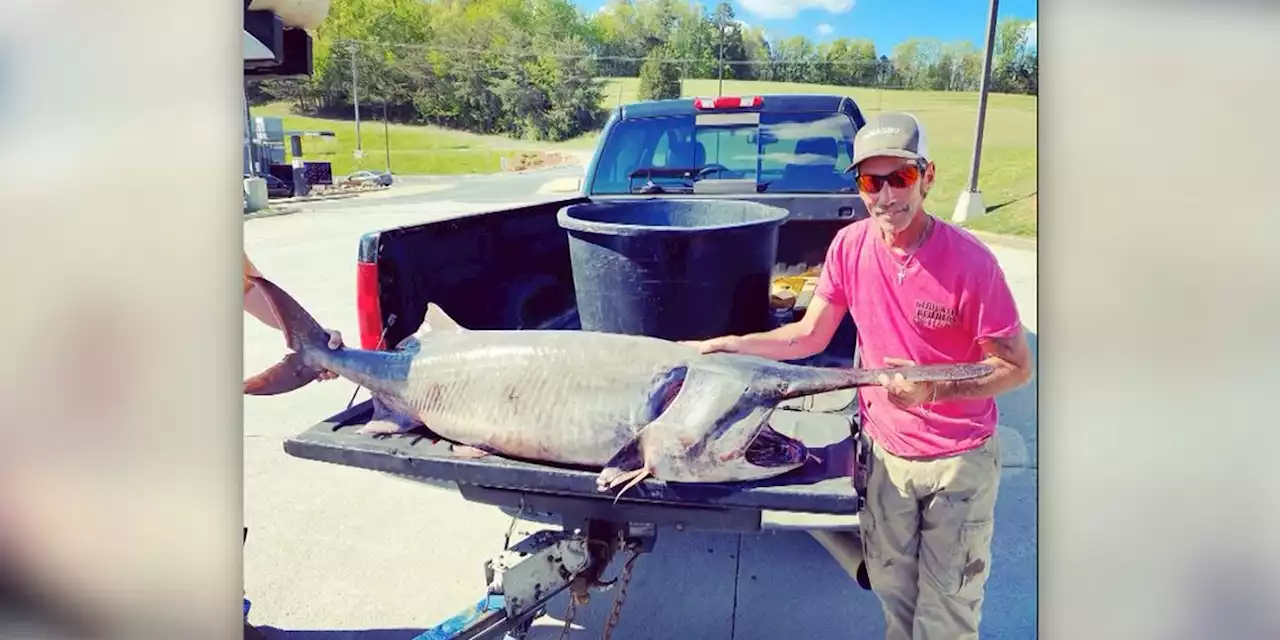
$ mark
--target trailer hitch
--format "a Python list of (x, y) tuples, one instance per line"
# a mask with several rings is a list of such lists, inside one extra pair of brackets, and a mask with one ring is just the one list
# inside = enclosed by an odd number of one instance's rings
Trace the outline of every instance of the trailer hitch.
[[(590, 519), (578, 527), (538, 531), (519, 541), (485, 563), (486, 595), (475, 604), (418, 636), (415, 640), (472, 640), (523, 639), (535, 620), (545, 614), (547, 604), (566, 589), (571, 592), (570, 611), (588, 602), (592, 590), (608, 590), (617, 583), (617, 579), (605, 583), (600, 579), (619, 550), (630, 550), (635, 556), (652, 549), (656, 529), (651, 526), (614, 523)], [(616, 624), (616, 611), (612, 618)]]

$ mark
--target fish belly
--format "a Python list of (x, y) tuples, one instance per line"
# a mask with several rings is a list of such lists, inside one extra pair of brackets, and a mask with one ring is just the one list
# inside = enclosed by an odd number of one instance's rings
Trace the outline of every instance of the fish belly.
[(583, 353), (543, 349), (537, 352), (494, 348), (430, 358), (416, 364), (422, 374), (411, 377), (404, 400), (427, 427), (444, 438), (509, 457), (574, 465), (602, 466), (633, 440), (658, 411), (655, 398), (665, 366), (664, 361), (630, 357), (624, 352), (596, 358), (594, 366)]

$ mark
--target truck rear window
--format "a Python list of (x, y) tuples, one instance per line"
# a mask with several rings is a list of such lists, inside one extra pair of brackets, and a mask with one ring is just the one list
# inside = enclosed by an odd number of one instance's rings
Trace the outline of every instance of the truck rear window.
[(687, 169), (702, 170), (697, 180), (748, 179), (766, 185), (767, 193), (831, 193), (855, 189), (853, 178), (844, 172), (852, 160), (852, 142), (855, 132), (852, 119), (843, 113), (820, 112), (816, 113), (761, 113), (758, 123), (699, 125), (693, 115), (644, 118), (619, 122), (612, 130), (601, 151), (592, 194), (628, 194), (640, 189), (648, 180), (669, 191), (687, 191), (690, 179), (668, 175), (629, 177), (638, 169)]

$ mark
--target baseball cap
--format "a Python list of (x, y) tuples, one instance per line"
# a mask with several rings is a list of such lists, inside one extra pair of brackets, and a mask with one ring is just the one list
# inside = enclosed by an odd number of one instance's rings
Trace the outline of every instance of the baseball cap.
[(909, 159), (928, 159), (928, 149), (925, 133), (922, 125), (914, 115), (903, 112), (886, 112), (871, 118), (856, 134), (854, 140), (854, 155), (851, 163), (845, 171), (851, 171), (861, 162), (871, 157), (884, 156)]

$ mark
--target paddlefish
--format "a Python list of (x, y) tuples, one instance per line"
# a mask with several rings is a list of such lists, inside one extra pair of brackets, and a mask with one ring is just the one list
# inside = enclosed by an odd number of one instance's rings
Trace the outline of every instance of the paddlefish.
[(618, 497), (646, 478), (681, 483), (747, 482), (779, 476), (802, 466), (812, 457), (804, 443), (773, 430), (768, 421), (779, 403), (797, 397), (877, 384), (881, 373), (901, 374), (908, 381), (963, 380), (987, 375), (991, 365), (970, 363), (877, 369), (810, 367), (735, 353), (704, 354), (686, 344), (651, 337), (586, 331), (532, 330), (471, 330), (461, 326), (435, 304), (428, 304), (421, 327), (391, 350), (329, 349), (327, 332), (293, 297), (269, 280), (250, 278), (266, 296), (283, 329), (289, 352), (279, 363), (243, 382), (245, 395), (277, 395), (303, 387), (327, 370), (370, 391), (375, 407), (375, 418), (360, 430), (365, 434), (396, 434), (422, 427), (473, 455), (497, 455), (525, 461), (599, 469), (597, 488), (606, 492), (621, 486)]

